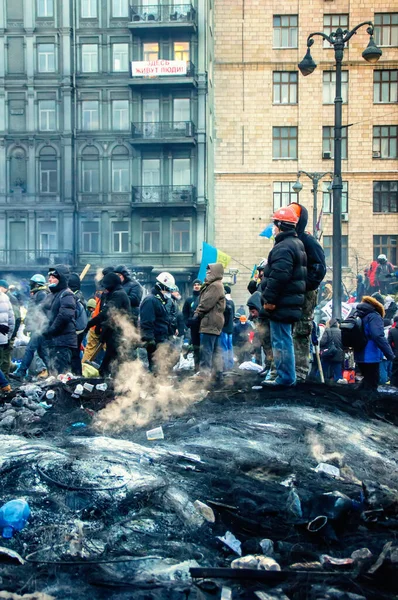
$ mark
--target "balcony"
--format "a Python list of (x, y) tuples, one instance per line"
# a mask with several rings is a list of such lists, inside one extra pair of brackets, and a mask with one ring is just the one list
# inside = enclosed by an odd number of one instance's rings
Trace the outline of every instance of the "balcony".
[(189, 31), (195, 31), (197, 24), (196, 11), (191, 4), (160, 5), (155, 3), (148, 6), (140, 5), (133, 5), (130, 7), (131, 15), (131, 20), (128, 27), (135, 30), (162, 29), (173, 29)]
[(195, 145), (195, 125), (190, 121), (177, 121), (175, 122), (148, 122), (132, 123), (132, 136), (134, 145), (160, 144), (164, 143), (187, 144)]
[(139, 86), (157, 86), (184, 85), (197, 86), (195, 74), (195, 65), (190, 61), (171, 60), (163, 59), (148, 61), (135, 61), (131, 62), (131, 75), (130, 84), (136, 87)]
[(196, 187), (189, 185), (184, 186), (150, 186), (132, 187), (132, 208), (145, 207), (161, 206), (176, 207), (192, 207), (196, 206)]
[(11, 268), (17, 267), (20, 269), (25, 269), (30, 270), (33, 268), (37, 268), (38, 270), (42, 270), (47, 267), (58, 264), (73, 265), (73, 255), (72, 251), (47, 250), (33, 249), (17, 249), (15, 250), (0, 250), (0, 264), (3, 269), (8, 267)]

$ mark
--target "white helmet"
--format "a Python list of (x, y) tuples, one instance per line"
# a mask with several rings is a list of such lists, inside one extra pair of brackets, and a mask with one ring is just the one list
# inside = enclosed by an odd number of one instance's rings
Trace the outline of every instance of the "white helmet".
[(161, 272), (156, 278), (156, 280), (166, 288), (166, 289), (171, 290), (175, 287), (175, 280), (173, 276), (170, 273), (166, 272)]
[(384, 254), (380, 254), (377, 258), (377, 260), (380, 260), (387, 261), (387, 256)]

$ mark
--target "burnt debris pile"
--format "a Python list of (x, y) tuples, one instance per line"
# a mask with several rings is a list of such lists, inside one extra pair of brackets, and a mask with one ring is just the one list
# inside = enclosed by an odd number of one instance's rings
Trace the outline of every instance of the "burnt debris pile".
[[(75, 394), (79, 381), (40, 387), (42, 391), (14, 390), (0, 416), (0, 503), (19, 498), (27, 500), (31, 513), (27, 524), (11, 538), (0, 541), (0, 590), (16, 599), (28, 593), (37, 598), (139, 598), (257, 598), (269, 600), (393, 599), (398, 568), (398, 490), (396, 418), (397, 397), (380, 394), (370, 403), (354, 395), (315, 386), (285, 392), (252, 391), (250, 378), (241, 377), (228, 388), (215, 390), (180, 415), (167, 420), (156, 414), (149, 426), (141, 429), (122, 428), (117, 435), (107, 430), (102, 417), (100, 429), (95, 415), (112, 400), (112, 387), (95, 389), (99, 381), (92, 381), (82, 394)], [(162, 436), (149, 442), (146, 431), (162, 426)], [(38, 417), (28, 423), (24, 408)], [(1, 423), (8, 416), (15, 420), (4, 427)], [(39, 415), (33, 404), (43, 409)]]

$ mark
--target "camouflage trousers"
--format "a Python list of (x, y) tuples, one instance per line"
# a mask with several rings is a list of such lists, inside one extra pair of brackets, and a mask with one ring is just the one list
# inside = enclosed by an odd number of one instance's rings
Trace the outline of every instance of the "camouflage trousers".
[[(301, 319), (293, 325), (293, 338), (295, 358), (295, 364), (296, 378), (297, 382), (304, 382), (308, 375), (310, 363), (310, 344), (314, 311), (317, 301), (317, 290), (306, 292)], [(268, 323), (268, 339), (263, 341), (263, 348), (265, 343), (268, 348), (268, 340), (271, 348), (271, 361), (272, 359), (272, 349)], [(275, 379), (277, 375), (273, 362), (271, 368), (271, 379)]]

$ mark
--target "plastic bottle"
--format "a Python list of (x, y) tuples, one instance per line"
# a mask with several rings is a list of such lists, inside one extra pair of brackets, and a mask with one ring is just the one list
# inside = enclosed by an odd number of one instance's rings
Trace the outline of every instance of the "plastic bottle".
[(98, 384), (96, 385), (96, 389), (99, 391), (106, 391), (108, 386), (107, 385), (105, 382), (104, 383)]
[(14, 531), (19, 531), (23, 529), (31, 513), (28, 503), (22, 499), (14, 499), (3, 505), (0, 509), (0, 527), (2, 530), (2, 537), (8, 539), (13, 537)]

